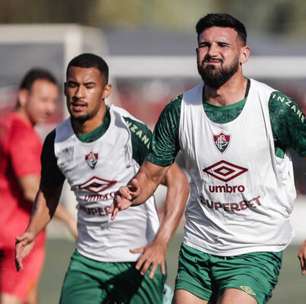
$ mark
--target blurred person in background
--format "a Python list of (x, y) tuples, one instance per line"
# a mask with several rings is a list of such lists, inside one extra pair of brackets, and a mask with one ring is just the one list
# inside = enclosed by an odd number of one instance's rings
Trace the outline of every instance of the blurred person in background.
[[(16, 236), (22, 233), (28, 224), (35, 197), (39, 187), (41, 169), (40, 158), (42, 146), (40, 138), (34, 128), (36, 124), (45, 122), (54, 113), (59, 96), (59, 89), (56, 79), (49, 71), (38, 68), (29, 70), (24, 77), (19, 87), (17, 104), (14, 111), (1, 116), (0, 121), (0, 222), (1, 226), (0, 235), (0, 304), (9, 304), (25, 303), (34, 304), (38, 302), (37, 290), (39, 278), (41, 273), (45, 255), (45, 232), (43, 231), (39, 234), (32, 251), (28, 258), (23, 272), (17, 272), (15, 268), (15, 244)], [(59, 205), (57, 212), (57, 217), (66, 223), (75, 237), (77, 233), (75, 219)]]
[[(284, 249), (288, 246), (293, 236), (293, 232), (289, 220), (296, 194), (294, 182), (292, 161), (288, 150), (292, 148), (302, 156), (306, 157), (306, 121), (303, 112), (291, 98), (261, 82), (245, 77), (242, 70), (250, 55), (245, 27), (239, 20), (227, 14), (208, 14), (197, 22), (196, 29), (198, 42), (197, 55), (198, 71), (204, 82), (180, 95), (167, 105), (161, 114), (153, 135), (151, 149), (147, 158), (136, 177), (125, 187), (121, 188), (115, 200), (112, 212), (115, 216), (119, 211), (141, 202), (155, 189), (156, 185), (176, 158), (189, 175), (191, 188), (189, 201), (187, 205), (184, 240), (180, 251), (174, 303), (179, 304), (203, 304), (207, 303), (230, 304), (265, 304), (271, 296), (273, 289), (277, 283)], [(302, 272), (306, 274), (306, 241), (298, 253)]]
[(105, 104), (105, 100), (111, 93), (111, 86), (108, 82), (109, 70), (107, 63), (99, 56), (85, 53), (73, 58), (68, 65), (66, 74), (65, 93), (70, 117), (60, 124), (47, 137), (44, 143), (42, 155), (42, 179), (35, 203), (35, 209), (26, 232), (17, 238), (16, 251), (16, 258), (18, 265), (27, 264), (23, 260), (42, 229), (48, 224), (57, 206), (65, 178), (75, 194), (78, 204), (78, 237), (76, 249), (72, 255), (62, 288), (60, 304), (93, 304), (108, 303), (155, 304), (162, 303), (165, 278), (165, 262), (168, 243), (181, 218), (188, 195), (188, 181), (177, 165), (170, 166), (165, 181), (168, 187), (165, 205), (165, 215), (160, 226), (153, 197), (148, 199), (146, 204), (121, 212), (116, 219), (112, 220), (107, 210), (112, 206), (114, 195), (119, 188), (124, 185), (134, 176), (147, 154), (152, 134), (146, 126), (123, 109)]

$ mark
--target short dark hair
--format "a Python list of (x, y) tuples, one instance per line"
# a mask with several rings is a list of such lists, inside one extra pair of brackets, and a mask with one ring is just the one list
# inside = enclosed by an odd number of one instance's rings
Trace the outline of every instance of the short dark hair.
[(26, 73), (21, 82), (19, 86), (19, 90), (23, 90), (24, 89), (30, 91), (35, 81), (40, 80), (45, 80), (57, 86), (58, 86), (58, 83), (54, 75), (49, 71), (45, 69), (41, 68), (32, 68)]
[(67, 67), (66, 74), (66, 76), (68, 76), (68, 72), (70, 67), (92, 68), (97, 68), (101, 73), (104, 77), (107, 84), (108, 83), (109, 77), (109, 69), (108, 65), (105, 60), (101, 57), (97, 55), (89, 53), (83, 53), (73, 58), (69, 63)]
[(243, 43), (246, 44), (247, 40), (247, 32), (245, 27), (244, 24), (234, 17), (228, 14), (220, 13), (211, 13), (213, 14), (208, 14), (200, 19), (199, 20), (196, 25), (196, 31), (199, 38), (199, 36), (205, 29), (216, 26), (217, 27), (229, 27), (235, 30)]

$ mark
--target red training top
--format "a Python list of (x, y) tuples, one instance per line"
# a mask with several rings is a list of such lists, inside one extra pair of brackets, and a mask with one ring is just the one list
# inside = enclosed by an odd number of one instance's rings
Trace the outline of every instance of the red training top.
[[(0, 119), (0, 228), (0, 248), (9, 248), (15, 246), (15, 237), (23, 233), (28, 224), (32, 207), (32, 203), (23, 199), (22, 190), (17, 178), (29, 175), (35, 175), (40, 176), (40, 157), (42, 146), (40, 138), (30, 123), (25, 121), (18, 113), (10, 113)], [(45, 238), (42, 234), (38, 239)]]

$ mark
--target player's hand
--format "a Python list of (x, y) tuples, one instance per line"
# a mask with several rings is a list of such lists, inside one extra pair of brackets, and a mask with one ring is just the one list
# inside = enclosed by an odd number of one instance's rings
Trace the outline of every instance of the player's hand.
[(306, 240), (305, 240), (300, 247), (298, 253), (298, 257), (300, 264), (301, 271), (303, 275), (306, 275)]
[(16, 237), (15, 254), (15, 262), (16, 270), (18, 271), (23, 269), (23, 260), (30, 252), (33, 247), (35, 238), (33, 234), (30, 232), (26, 232), (20, 236)]
[(133, 199), (138, 196), (140, 192), (140, 188), (137, 179), (133, 179), (128, 186), (122, 187), (118, 190), (115, 196), (113, 204), (111, 207), (107, 208), (107, 212), (111, 214), (111, 219), (114, 220), (118, 213), (118, 212), (126, 209), (133, 205)]
[(155, 241), (143, 247), (138, 248), (130, 250), (130, 252), (135, 254), (139, 253), (141, 254), (136, 263), (136, 268), (143, 276), (150, 269), (149, 277), (152, 279), (154, 276), (156, 270), (160, 265), (162, 274), (166, 275), (166, 261), (167, 245), (162, 242)]
[(116, 194), (113, 203), (113, 205), (107, 208), (107, 213), (110, 214), (111, 214), (111, 218), (113, 221), (119, 212), (128, 208), (132, 205), (132, 197), (127, 186), (124, 187), (121, 187)]

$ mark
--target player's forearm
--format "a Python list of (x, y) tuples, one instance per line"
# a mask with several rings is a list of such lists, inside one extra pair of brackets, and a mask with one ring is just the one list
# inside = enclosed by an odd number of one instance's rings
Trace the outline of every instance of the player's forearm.
[(139, 172), (135, 177), (135, 179), (137, 179), (140, 189), (140, 193), (136, 196), (134, 196), (132, 201), (132, 205), (138, 205), (144, 203), (154, 192), (158, 184), (157, 183), (157, 182), (149, 178), (148, 177), (145, 172)]
[(26, 231), (31, 233), (36, 236), (40, 231), (44, 229), (50, 220), (51, 218), (49, 211), (47, 207), (46, 201), (42, 192), (38, 192), (36, 197), (32, 211), (32, 213), (29, 224)]
[(54, 214), (56, 210), (58, 203), (61, 191), (61, 189), (53, 189), (45, 192), (41, 190), (37, 193), (32, 212), (29, 225), (28, 224), (27, 231), (33, 233), (35, 236), (47, 226)]
[(166, 178), (166, 183), (168, 188), (167, 193), (165, 204), (164, 212), (159, 230), (157, 234), (155, 240), (163, 242), (167, 244), (176, 230), (179, 224), (185, 209), (186, 202), (188, 198), (189, 192), (189, 186), (188, 181), (186, 177), (182, 171), (176, 166), (171, 166), (167, 173)]
[(139, 187), (139, 193), (138, 195), (133, 197), (133, 201), (132, 205), (136, 205), (144, 203), (150, 196), (152, 196), (157, 187), (161, 182), (168, 168), (166, 167), (161, 167), (153, 164), (149, 162), (145, 162), (141, 167), (139, 171), (135, 177), (133, 178), (137, 179)]

